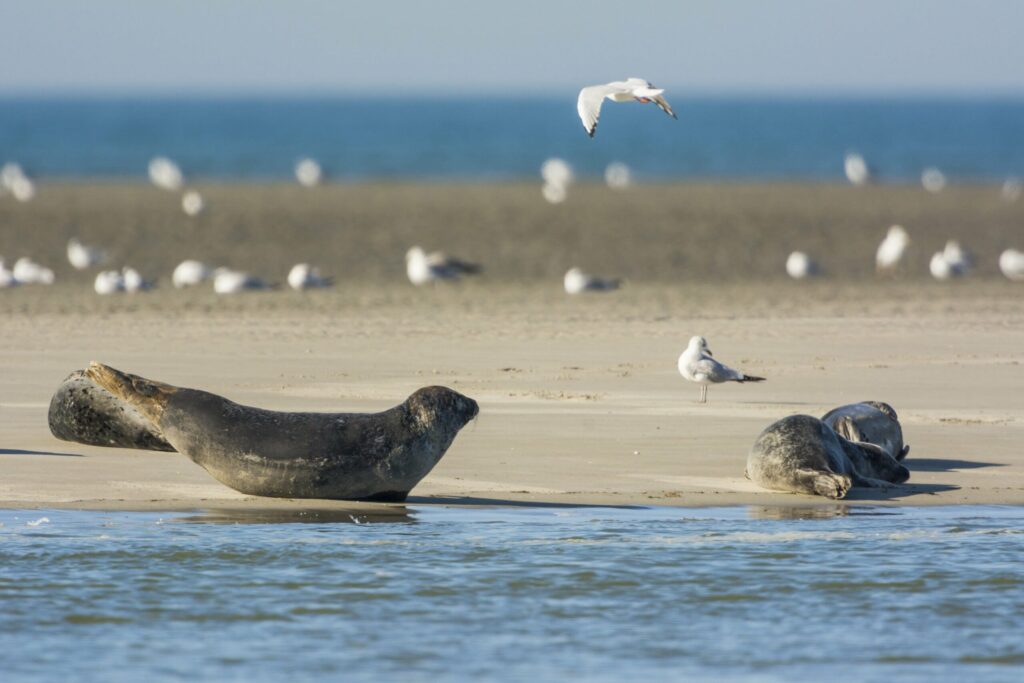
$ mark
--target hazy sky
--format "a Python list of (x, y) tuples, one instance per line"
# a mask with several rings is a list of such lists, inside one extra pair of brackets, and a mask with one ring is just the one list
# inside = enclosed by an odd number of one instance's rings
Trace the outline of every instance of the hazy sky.
[(969, 93), (1024, 95), (1024, 0), (630, 0), (614, 4), (592, 0), (276, 0), (0, 0), (0, 91), (167, 92), (326, 92), (363, 97), (429, 91), (449, 93), (473, 90), (547, 93), (630, 76), (642, 76), (660, 85), (702, 92)]

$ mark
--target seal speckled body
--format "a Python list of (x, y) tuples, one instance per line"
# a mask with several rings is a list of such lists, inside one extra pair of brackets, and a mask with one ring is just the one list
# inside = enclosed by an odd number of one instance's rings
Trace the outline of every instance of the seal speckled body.
[(821, 419), (839, 435), (851, 441), (869, 443), (880, 447), (898, 461), (903, 461), (911, 448), (904, 443), (902, 429), (895, 410), (885, 402), (865, 401), (835, 408), (824, 415)]
[(278, 497), (401, 501), (442, 457), (460, 429), (478, 414), (477, 402), (445, 387), (429, 387), (418, 390), (399, 406), (376, 414), (280, 412), (244, 406), (205, 391), (170, 386), (125, 373), (95, 362), (86, 372), (90, 379), (134, 406), (159, 428), (169, 443), (223, 483), (245, 494)]
[(844, 498), (851, 486), (880, 487), (906, 482), (910, 472), (880, 447), (867, 443), (854, 443), (838, 435), (823, 421), (809, 415), (794, 415), (782, 419), (767, 427), (757, 438), (748, 456), (746, 474), (755, 483), (769, 489), (811, 494), (835, 499)]
[(83, 371), (77, 370), (69, 375), (60, 385), (51, 399), (48, 415), (48, 423), (52, 434), (59, 439), (91, 445), (165, 451), (176, 450), (164, 438), (158, 427), (129, 403), (120, 399), (90, 380)]

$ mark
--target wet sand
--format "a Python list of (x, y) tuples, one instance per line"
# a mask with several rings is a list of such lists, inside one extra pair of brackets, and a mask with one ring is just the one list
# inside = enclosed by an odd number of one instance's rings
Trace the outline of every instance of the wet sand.
[[(182, 216), (176, 197), (141, 185), (43, 185), (36, 201), (23, 205), (0, 199), (0, 255), (30, 255), (57, 270), (58, 285), (1, 290), (0, 507), (140, 509), (349, 507), (353, 504), (249, 498), (224, 487), (180, 454), (97, 448), (59, 441), (46, 428), (46, 410), (51, 393), (67, 373), (94, 360), (159, 380), (213, 391), (243, 403), (284, 410), (381, 410), (397, 403), (421, 385), (444, 384), (479, 400), (482, 415), (464, 429), (437, 468), (413, 492), (413, 503), (652, 505), (815, 504), (825, 499), (761, 491), (742, 477), (747, 451), (762, 428), (793, 412), (819, 415), (839, 404), (871, 398), (895, 405), (911, 448), (909, 484), (884, 491), (855, 489), (847, 500), (875, 504), (1024, 503), (1024, 286), (997, 277), (994, 258), (1005, 246), (1024, 246), (1024, 202), (1004, 204), (993, 187), (959, 188), (935, 197), (914, 188), (692, 185), (645, 187), (618, 194), (599, 187), (579, 187), (562, 206), (545, 205), (536, 186), (335, 186), (312, 191), (284, 186), (203, 187), (212, 209), (195, 221)], [(299, 293), (286, 290), (218, 297), (207, 289), (175, 292), (168, 283), (174, 263), (196, 255), (283, 280), (289, 266), (304, 259), (318, 264), (339, 283), (330, 291)], [(91, 292), (92, 275), (72, 272), (62, 253), (71, 235), (111, 246), (115, 260), (161, 277), (152, 293), (105, 298)], [(695, 403), (699, 389), (678, 377), (675, 360), (691, 334), (705, 334), (720, 360), (769, 379), (764, 384), (711, 387), (707, 406)], [(419, 290), (404, 282), (403, 251), (417, 243), (481, 261), (488, 270), (476, 282)], [(977, 275), (963, 282), (933, 283), (926, 275), (927, 259), (949, 236), (962, 238), (979, 257)], [(883, 281), (872, 275), (874, 247), (892, 222), (903, 222), (914, 239), (908, 273)], [(573, 298), (561, 292), (561, 274), (571, 265), (628, 278), (622, 292)], [(779, 272), (789, 250), (800, 247), (817, 256), (831, 276), (816, 282), (791, 283)]]

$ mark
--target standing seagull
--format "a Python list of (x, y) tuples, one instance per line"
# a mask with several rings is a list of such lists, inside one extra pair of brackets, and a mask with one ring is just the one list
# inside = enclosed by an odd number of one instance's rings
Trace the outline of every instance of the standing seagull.
[(600, 115), (600, 111), (604, 98), (616, 102), (624, 102), (634, 100), (641, 103), (655, 103), (662, 111), (676, 119), (678, 118), (667, 101), (661, 96), (665, 89), (659, 89), (644, 79), (638, 78), (630, 78), (624, 81), (617, 81), (606, 84), (585, 87), (579, 93), (577, 105), (578, 112), (587, 133), (590, 137), (594, 136)]
[(695, 336), (690, 339), (688, 346), (678, 359), (678, 369), (684, 379), (701, 384), (700, 403), (707, 403), (707, 388), (709, 384), (733, 381), (742, 383), (765, 381), (763, 377), (750, 376), (730, 368), (714, 360), (704, 337), (700, 336)]

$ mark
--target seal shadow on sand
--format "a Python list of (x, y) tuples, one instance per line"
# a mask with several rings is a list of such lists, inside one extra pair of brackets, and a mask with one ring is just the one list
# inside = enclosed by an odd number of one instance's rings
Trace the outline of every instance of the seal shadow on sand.
[(511, 507), (545, 509), (569, 509), (594, 508), (624, 510), (641, 510), (648, 509), (648, 506), (636, 505), (624, 505), (581, 503), (564, 503), (537, 501), (528, 501), (505, 499), (464, 496), (439, 496), (409, 496), (404, 502), (415, 505), (451, 506), (494, 507)]
[(40, 451), (21, 449), (12, 449), (0, 448), (0, 455), (30, 455), (49, 456), (72, 457), (86, 457), (82, 454), (76, 453), (69, 453), (45, 451)]
[(967, 469), (974, 469), (988, 467), (1001, 467), (1006, 466), (1002, 463), (997, 463), (951, 459), (929, 458), (916, 458), (909, 459), (904, 463), (911, 471), (944, 472)]
[(942, 484), (915, 484), (906, 483), (902, 484), (894, 484), (885, 488), (873, 488), (855, 487), (850, 489), (844, 499), (850, 501), (866, 500), (871, 501), (894, 500), (924, 494), (933, 494), (950, 491), (959, 490), (961, 486)]
[[(958, 485), (905, 483), (881, 489), (852, 488), (846, 496), (846, 500), (893, 500), (923, 494), (933, 494), (961, 489)], [(995, 463), (954, 459), (928, 458), (907, 459), (904, 463), (911, 471), (930, 472), (949, 472), (958, 470), (1005, 466), (1000, 463)]]

